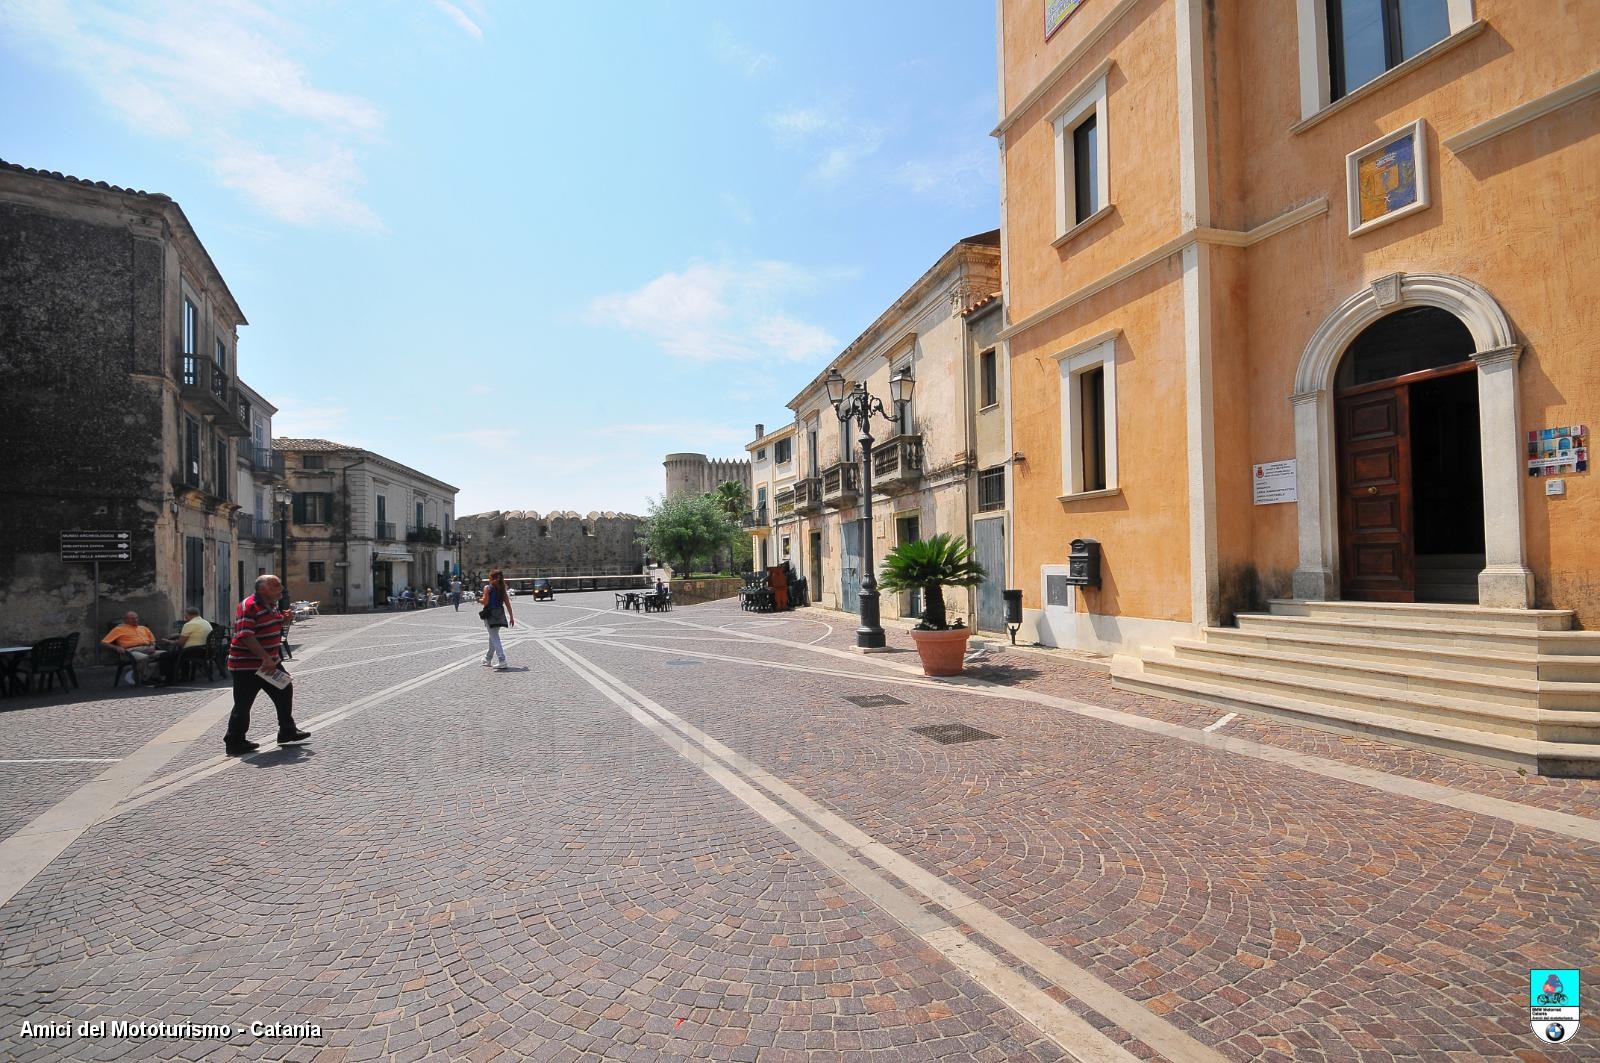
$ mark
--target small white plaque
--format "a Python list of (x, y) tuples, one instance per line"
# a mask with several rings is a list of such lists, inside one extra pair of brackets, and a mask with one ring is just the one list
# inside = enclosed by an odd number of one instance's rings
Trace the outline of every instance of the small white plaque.
[(1545, 483), (1545, 492), (1548, 497), (1561, 497), (1565, 495), (1565, 481), (1562, 479), (1547, 479)]
[(1253, 501), (1255, 505), (1267, 505), (1297, 501), (1296, 462), (1293, 458), (1254, 465), (1252, 478), (1253, 490)]

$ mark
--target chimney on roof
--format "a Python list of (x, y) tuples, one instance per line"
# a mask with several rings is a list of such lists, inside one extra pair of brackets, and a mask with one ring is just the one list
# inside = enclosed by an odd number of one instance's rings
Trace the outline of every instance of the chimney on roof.
[(758, 439), (764, 436), (764, 424), (758, 422), (755, 426), (755, 437)]

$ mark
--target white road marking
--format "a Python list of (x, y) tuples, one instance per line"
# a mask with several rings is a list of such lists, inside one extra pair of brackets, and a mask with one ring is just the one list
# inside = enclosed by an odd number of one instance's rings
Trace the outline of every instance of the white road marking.
[[(1011, 944), (1025, 939), (1056, 959), (1037, 972), (1152, 1047), (1175, 1059), (1223, 1063), (1225, 1058), (1073, 964), (1004, 919), (880, 844), (869, 836), (562, 644), (548, 643), (547, 650), (662, 741), (851, 885), (1060, 1047), (1071, 1058), (1084, 1061), (1130, 1061), (1137, 1058), (1027, 980), (999, 956), (967, 938), (952, 921), (925, 910), (925, 900), (961, 910), (961, 918), (1020, 958)], [(863, 857), (899, 878), (910, 890), (898, 888), (860, 862)], [(925, 886), (929, 880), (940, 884), (934, 895)], [(1012, 943), (1000, 938), (1006, 928)]]
[(121, 758), (30, 758), (26, 759), (0, 759), (0, 764), (40, 764), (63, 763), (114, 763), (119, 762)]
[(1234, 712), (1229, 712), (1221, 718), (1203, 729), (1205, 732), (1214, 733), (1236, 718), (1238, 714)]

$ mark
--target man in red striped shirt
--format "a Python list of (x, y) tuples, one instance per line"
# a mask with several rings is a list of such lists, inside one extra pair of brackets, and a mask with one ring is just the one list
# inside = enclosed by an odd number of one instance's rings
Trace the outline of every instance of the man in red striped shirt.
[(257, 577), (254, 594), (243, 601), (237, 609), (233, 634), (230, 644), (228, 665), (233, 682), (234, 704), (225, 737), (225, 750), (229, 756), (239, 756), (255, 751), (260, 745), (247, 739), (251, 708), (258, 693), (264, 691), (276, 707), (279, 723), (278, 744), (282, 746), (301, 744), (311, 736), (296, 726), (292, 714), (293, 682), (279, 688), (261, 677), (260, 670), (270, 671), (280, 666), (284, 616), (276, 605), (283, 588), (277, 575), (268, 574)]

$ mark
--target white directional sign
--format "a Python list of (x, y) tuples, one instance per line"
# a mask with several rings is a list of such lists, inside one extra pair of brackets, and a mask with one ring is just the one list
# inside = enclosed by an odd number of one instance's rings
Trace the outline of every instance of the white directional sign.
[(60, 532), (61, 561), (68, 562), (128, 561), (132, 559), (131, 531), (67, 530)]

